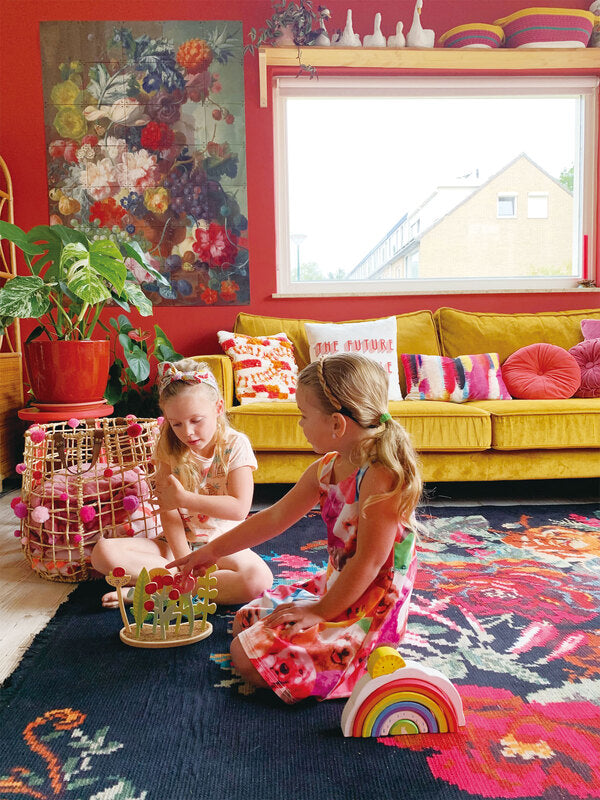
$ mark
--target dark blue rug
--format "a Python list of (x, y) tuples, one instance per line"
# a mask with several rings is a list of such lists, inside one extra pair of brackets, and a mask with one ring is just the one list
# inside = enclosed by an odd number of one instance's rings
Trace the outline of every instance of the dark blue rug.
[[(600, 509), (589, 505), (428, 509), (421, 515), (430, 528), (420, 543), (420, 568), (403, 655), (441, 669), (459, 687), (468, 724), (462, 733), (374, 739), (344, 739), (339, 726), (344, 701), (307, 701), (289, 708), (264, 689), (248, 694), (231, 669), (228, 652), (233, 609), (219, 609), (212, 619), (215, 630), (209, 638), (189, 647), (152, 651), (127, 647), (119, 642), (120, 613), (101, 610), (99, 600), (107, 585), (98, 581), (80, 585), (42, 632), (0, 694), (0, 798), (70, 798), (74, 800), (286, 800), (359, 800), (404, 796), (414, 800), (482, 798), (600, 798)], [(258, 548), (280, 581), (297, 581), (322, 568), (326, 557), (321, 520), (314, 512), (275, 541)]]

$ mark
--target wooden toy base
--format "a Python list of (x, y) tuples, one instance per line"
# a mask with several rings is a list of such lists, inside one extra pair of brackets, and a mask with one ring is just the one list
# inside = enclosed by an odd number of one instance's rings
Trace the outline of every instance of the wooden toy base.
[[(182, 646), (195, 643), (209, 636), (212, 632), (213, 628), (211, 623), (207, 622), (202, 629), (190, 636), (188, 632), (189, 623), (181, 624), (176, 634), (174, 625), (167, 628), (166, 639), (162, 639), (162, 632), (160, 628), (154, 629), (153, 624), (144, 624), (140, 632), (139, 638), (135, 636), (135, 625), (131, 626), (129, 635), (125, 627), (121, 628), (119, 635), (122, 642), (133, 647), (144, 648), (162, 648)], [(200, 628), (200, 624), (196, 623), (193, 630)]]

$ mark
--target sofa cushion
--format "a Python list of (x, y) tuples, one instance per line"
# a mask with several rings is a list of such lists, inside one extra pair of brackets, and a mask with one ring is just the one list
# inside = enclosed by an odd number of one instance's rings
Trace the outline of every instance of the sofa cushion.
[(471, 400), (484, 399), (511, 399), (503, 381), (497, 352), (484, 354), (465, 355), (454, 358), (416, 354), (401, 354), (407, 383), (407, 400), (437, 400), (461, 403)]
[(218, 331), (219, 342), (227, 355), (232, 359), (236, 396), (241, 404), (272, 400), (277, 402), (295, 399), (297, 376), (297, 366), (294, 359), (292, 344), (283, 332), (270, 337), (254, 337), (223, 331)]
[(581, 329), (584, 339), (589, 339), (600, 338), (600, 318), (596, 319), (585, 319), (581, 321)]
[[(304, 326), (304, 322), (320, 322), (313, 319), (294, 319), (253, 315), (241, 311), (235, 321), (234, 332), (254, 336), (266, 336), (284, 331), (294, 346), (296, 362), (300, 370), (310, 363), (309, 345)], [(433, 314), (427, 309), (404, 314), (396, 315), (397, 331), (397, 352), (439, 355), (440, 349)], [(399, 362), (400, 389), (404, 394), (406, 386), (402, 367)], [(349, 320), (363, 322), (364, 320)]]
[[(523, 346), (540, 342), (545, 342), (559, 346), (567, 350), (582, 340), (581, 321), (594, 316), (600, 317), (600, 309), (549, 312), (505, 314), (468, 312), (445, 307), (437, 310), (435, 316), (443, 355), (454, 357), (467, 352), (498, 352), (501, 364), (511, 354)], [(413, 351), (403, 350), (403, 352), (424, 352), (418, 350)]]
[(600, 338), (589, 338), (571, 348), (569, 352), (576, 360), (580, 369), (581, 377), (581, 384), (575, 395), (577, 397), (600, 397)]
[(581, 384), (581, 374), (578, 363), (572, 355), (561, 347), (546, 343), (536, 343), (521, 348), (507, 358), (502, 367), (502, 374), (505, 383), (513, 398), (524, 399), (564, 399), (572, 397)]
[(399, 385), (396, 317), (389, 317), (375, 320), (342, 324), (338, 323), (304, 323), (308, 340), (311, 362), (330, 354), (358, 353), (380, 364), (389, 376), (388, 397), (390, 401), (403, 399)]
[(491, 414), (492, 430), (492, 448), (499, 450), (576, 449), (597, 448), (600, 442), (600, 410), (597, 400), (591, 399), (570, 398), (563, 400), (522, 400), (500, 401), (477, 401), (477, 407)]
[[(418, 450), (459, 452), (485, 450), (491, 444), (491, 420), (488, 412), (471, 404), (460, 405), (434, 401), (424, 404), (405, 401), (399, 401), (388, 404), (391, 415), (406, 428)], [(228, 410), (228, 417), (232, 426), (248, 435), (255, 451), (294, 451), (311, 449), (299, 426), (300, 413), (295, 403), (274, 403), (266, 402), (234, 407)]]

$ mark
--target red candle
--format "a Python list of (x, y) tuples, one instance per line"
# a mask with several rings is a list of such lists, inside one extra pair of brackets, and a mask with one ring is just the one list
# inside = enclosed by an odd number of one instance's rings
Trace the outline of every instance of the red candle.
[(587, 281), (588, 279), (588, 235), (583, 235), (583, 247), (582, 270), (582, 280)]

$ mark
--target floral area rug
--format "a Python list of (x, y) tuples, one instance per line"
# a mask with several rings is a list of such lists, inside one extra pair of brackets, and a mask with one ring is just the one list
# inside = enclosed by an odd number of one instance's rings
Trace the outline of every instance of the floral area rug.
[[(120, 612), (101, 610), (98, 600), (107, 587), (97, 581), (80, 585), (38, 638), (0, 694), (0, 798), (72, 798), (76, 800), (206, 800), (355, 799), (408, 796), (411, 800), (505, 798), (600, 798), (600, 504), (423, 509), (420, 517), (428, 528), (420, 543), (420, 564), (403, 656), (440, 669), (456, 684), (464, 703), (466, 726), (456, 733), (358, 739), (342, 737), (340, 722), (344, 701), (306, 701), (289, 708), (265, 690), (249, 691), (232, 670), (228, 650), (233, 609), (220, 608), (213, 617), (214, 631), (209, 638), (188, 647), (152, 651), (127, 647), (119, 642)], [(307, 578), (322, 568), (326, 559), (323, 525), (314, 511), (276, 540), (258, 548), (281, 583)]]

